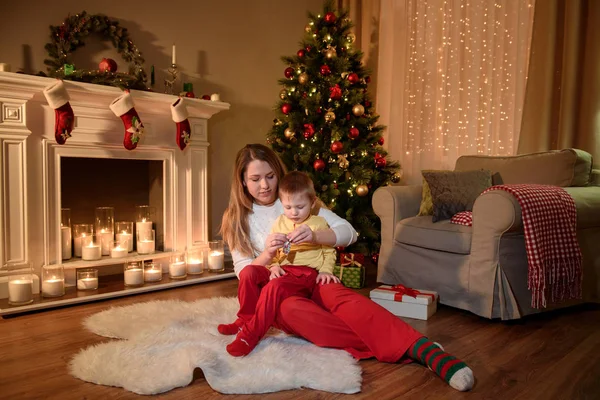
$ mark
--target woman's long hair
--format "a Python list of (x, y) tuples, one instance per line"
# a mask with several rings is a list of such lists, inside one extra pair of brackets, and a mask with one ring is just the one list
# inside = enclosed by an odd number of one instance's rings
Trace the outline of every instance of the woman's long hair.
[(258, 160), (266, 162), (269, 164), (277, 177), (279, 183), (285, 173), (285, 167), (279, 158), (271, 149), (264, 145), (260, 144), (248, 144), (237, 153), (233, 174), (229, 202), (228, 206), (223, 215), (220, 232), (224, 240), (228, 245), (230, 249), (238, 251), (245, 256), (252, 257), (254, 253), (254, 249), (251, 242), (248, 221), (248, 216), (252, 209), (254, 199), (247, 190), (244, 184), (244, 175), (248, 165), (251, 161)]

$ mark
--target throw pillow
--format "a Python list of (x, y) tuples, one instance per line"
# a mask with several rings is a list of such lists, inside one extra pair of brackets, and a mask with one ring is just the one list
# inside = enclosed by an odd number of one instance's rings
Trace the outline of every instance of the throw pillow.
[(473, 205), (477, 197), (486, 189), (492, 186), (491, 171), (487, 170), (476, 170), (472, 171), (423, 171), (423, 176), (428, 183), (432, 198), (433, 204), (433, 214), (432, 221), (435, 222), (446, 219), (450, 219), (454, 215), (462, 211), (472, 211)]
[(427, 216), (433, 214), (433, 203), (430, 190), (427, 181), (423, 177), (422, 192), (422, 198), (419, 211), (418, 216)]

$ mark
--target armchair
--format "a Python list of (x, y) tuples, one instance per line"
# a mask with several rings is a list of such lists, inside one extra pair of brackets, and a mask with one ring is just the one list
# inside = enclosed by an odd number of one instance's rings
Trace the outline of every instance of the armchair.
[(455, 170), (489, 169), (493, 172), (493, 184), (535, 183), (561, 186), (574, 198), (577, 210), (577, 235), (583, 255), (583, 300), (566, 302), (540, 310), (531, 307), (531, 294), (527, 287), (528, 269), (520, 207), (516, 199), (506, 191), (492, 191), (478, 197), (473, 206), (473, 227), (452, 224), (449, 220), (432, 223), (432, 216), (418, 216), (422, 190), (421, 186), (388, 186), (377, 189), (372, 200), (374, 210), (381, 220), (381, 244), (378, 267), (378, 281), (387, 284), (401, 284), (420, 289), (438, 291), (441, 303), (469, 311), (486, 318), (517, 319), (530, 314), (584, 302), (600, 302), (600, 179), (600, 170), (592, 170), (592, 155), (580, 150), (562, 150), (508, 157), (464, 156), (457, 160)]

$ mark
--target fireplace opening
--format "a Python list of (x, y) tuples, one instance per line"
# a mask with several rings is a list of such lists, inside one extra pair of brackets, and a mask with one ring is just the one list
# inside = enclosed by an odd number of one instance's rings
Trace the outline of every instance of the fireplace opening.
[[(164, 251), (164, 216), (163, 201), (164, 187), (163, 160), (153, 160), (65, 157), (61, 157), (61, 208), (70, 208), (71, 227), (75, 224), (94, 224), (96, 207), (114, 207), (114, 222), (125, 221), (136, 223), (136, 206), (146, 205), (153, 207), (156, 211), (152, 226), (155, 231), (155, 251)], [(134, 229), (133, 244), (137, 240)]]

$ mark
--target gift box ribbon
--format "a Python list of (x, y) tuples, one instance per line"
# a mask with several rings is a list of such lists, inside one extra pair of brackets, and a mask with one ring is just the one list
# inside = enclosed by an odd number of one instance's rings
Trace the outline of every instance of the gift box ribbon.
[(363, 265), (354, 259), (354, 254), (352, 253), (345, 253), (343, 254), (342, 255), (342, 259), (340, 260), (340, 264), (342, 268), (345, 267), (360, 267)]
[(400, 284), (399, 284), (391, 287), (392, 288), (387, 288), (379, 287), (378, 290), (383, 290), (396, 292), (394, 296), (394, 301), (402, 302), (402, 297), (405, 295), (415, 298), (419, 295), (430, 296), (433, 302), (435, 302), (435, 294), (431, 293), (423, 293), (418, 290), (410, 288)]

